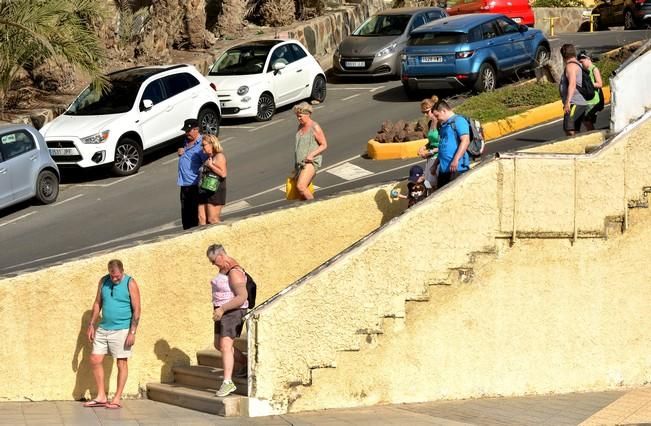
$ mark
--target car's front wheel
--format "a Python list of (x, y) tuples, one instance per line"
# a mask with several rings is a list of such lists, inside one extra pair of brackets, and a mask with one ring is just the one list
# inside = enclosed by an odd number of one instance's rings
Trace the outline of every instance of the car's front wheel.
[(475, 83), (474, 88), (477, 92), (489, 92), (495, 90), (496, 86), (496, 81), (497, 79), (495, 70), (491, 64), (487, 63), (483, 63), (480, 68), (478, 77)]
[(633, 13), (630, 9), (626, 9), (624, 13), (624, 28), (627, 30), (632, 30), (636, 29), (636, 25), (635, 20)]
[(210, 134), (217, 136), (219, 135), (220, 123), (220, 117), (218, 112), (214, 108), (206, 107), (201, 109), (198, 115), (198, 119), (200, 126), (201, 131)]
[(266, 92), (261, 94), (258, 100), (256, 119), (258, 121), (267, 121), (271, 119), (275, 112), (275, 102), (273, 97), (270, 93)]
[(36, 184), (36, 197), (39, 202), (43, 204), (50, 204), (56, 201), (59, 191), (59, 180), (56, 174), (49, 170), (43, 170), (38, 176)]
[(321, 75), (317, 75), (313, 82), (311, 94), (311, 99), (319, 102), (320, 103), (324, 102), (327, 94), (326, 83), (325, 77)]
[(128, 138), (122, 138), (116, 146), (115, 155), (112, 171), (116, 176), (127, 176), (135, 174), (138, 171), (142, 164), (143, 158), (143, 152), (139, 143), (132, 139)]

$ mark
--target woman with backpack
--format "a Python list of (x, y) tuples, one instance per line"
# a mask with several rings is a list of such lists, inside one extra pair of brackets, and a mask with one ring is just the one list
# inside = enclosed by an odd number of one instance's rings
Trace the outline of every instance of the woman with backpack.
[(596, 121), (596, 116), (598, 112), (602, 110), (604, 106), (603, 83), (600, 71), (593, 63), (591, 58), (587, 51), (581, 50), (577, 56), (578, 61), (580, 62), (584, 69), (588, 70), (591, 79), (595, 88), (595, 96), (591, 99), (587, 101), (589, 109), (585, 115), (583, 122), (584, 125), (588, 131), (594, 130), (594, 125)]
[(425, 185), (429, 191), (437, 188), (437, 176), (436, 172), (438, 167), (438, 150), (440, 139), (438, 129), (439, 125), (438, 121), (433, 112), (433, 107), (439, 101), (438, 96), (434, 95), (430, 98), (426, 98), (420, 102), (421, 111), (429, 120), (427, 126), (426, 133), (427, 143), (423, 146), (419, 148), (418, 153), (420, 157), (426, 160), (424, 169), (425, 175)]

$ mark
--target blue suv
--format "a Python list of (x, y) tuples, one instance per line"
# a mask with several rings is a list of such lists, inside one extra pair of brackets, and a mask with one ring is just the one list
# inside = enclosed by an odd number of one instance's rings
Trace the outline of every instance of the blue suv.
[(525, 68), (534, 68), (546, 62), (550, 56), (550, 45), (541, 31), (517, 23), (501, 14), (471, 14), (444, 18), (422, 26), (412, 31), (401, 58), (401, 80), (408, 95), (419, 89), (455, 89), (469, 88), (479, 92), (495, 90), (498, 78)]

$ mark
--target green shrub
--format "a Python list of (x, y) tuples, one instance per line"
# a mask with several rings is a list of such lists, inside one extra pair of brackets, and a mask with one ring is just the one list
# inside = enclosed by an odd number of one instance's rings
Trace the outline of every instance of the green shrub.
[(541, 7), (556, 8), (579, 7), (586, 7), (586, 6), (583, 0), (536, 0), (533, 5), (533, 7)]

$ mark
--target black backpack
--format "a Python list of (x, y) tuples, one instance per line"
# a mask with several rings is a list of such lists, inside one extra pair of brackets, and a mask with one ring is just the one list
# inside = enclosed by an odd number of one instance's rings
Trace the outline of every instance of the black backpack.
[[(467, 151), (471, 160), (474, 161), (480, 159), (485, 147), (485, 141), (481, 124), (478, 120), (472, 119), (460, 114), (456, 114), (468, 122), (470, 132), (469, 136), (470, 142)], [(455, 122), (453, 119), (450, 123), (454, 131), (458, 135)]]
[(577, 61), (571, 61), (576, 64), (580, 67), (582, 74), (582, 81), (581, 85), (576, 84), (577, 89), (582, 96), (586, 101), (590, 101), (594, 98), (596, 89), (595, 88), (590, 75), (590, 71), (586, 69)]

